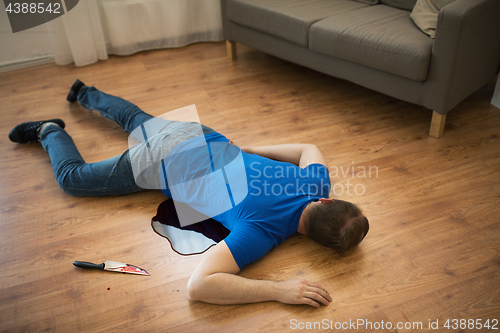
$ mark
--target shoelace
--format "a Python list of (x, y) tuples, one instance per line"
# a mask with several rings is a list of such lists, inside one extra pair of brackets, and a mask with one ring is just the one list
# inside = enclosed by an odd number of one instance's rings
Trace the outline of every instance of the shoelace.
[(27, 125), (23, 128), (22, 135), (22, 141), (27, 142), (37, 142), (38, 140), (38, 130), (40, 127), (42, 122), (38, 122), (28, 125)]

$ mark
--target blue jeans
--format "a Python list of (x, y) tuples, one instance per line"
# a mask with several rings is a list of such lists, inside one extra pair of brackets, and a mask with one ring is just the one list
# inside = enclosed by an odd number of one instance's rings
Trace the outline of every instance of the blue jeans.
[[(79, 197), (90, 196), (122, 195), (137, 192), (145, 189), (136, 184), (130, 160), (130, 154), (129, 150), (118, 156), (96, 163), (86, 163), (80, 154), (73, 141), (65, 130), (57, 126), (47, 126), (41, 134), (40, 140), (44, 149), (49, 155), (58, 184), (68, 194)], [(133, 104), (120, 98), (106, 94), (93, 87), (82, 87), (79, 92), (77, 99), (80, 104), (87, 109), (99, 111), (103, 116), (112, 120), (119, 124), (126, 132), (130, 133), (137, 127), (154, 118), (141, 110)], [(203, 133), (206, 134), (214, 130), (202, 125)]]

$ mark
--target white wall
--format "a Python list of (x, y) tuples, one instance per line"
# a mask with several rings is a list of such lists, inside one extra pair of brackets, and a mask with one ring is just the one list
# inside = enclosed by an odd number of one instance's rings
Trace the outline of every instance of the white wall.
[(0, 3), (0, 72), (24, 67), (41, 63), (53, 61), (53, 55), (47, 30), (44, 24), (24, 31), (18, 32), (14, 34), (11, 29), (4, 3), (2, 0)]

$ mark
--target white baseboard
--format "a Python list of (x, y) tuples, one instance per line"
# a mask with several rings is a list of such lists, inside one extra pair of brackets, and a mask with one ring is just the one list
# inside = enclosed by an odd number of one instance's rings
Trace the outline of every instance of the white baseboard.
[(39, 65), (51, 63), (55, 63), (54, 57), (52, 55), (30, 59), (25, 60), (16, 62), (12, 62), (8, 63), (0, 64), (0, 73), (26, 68)]

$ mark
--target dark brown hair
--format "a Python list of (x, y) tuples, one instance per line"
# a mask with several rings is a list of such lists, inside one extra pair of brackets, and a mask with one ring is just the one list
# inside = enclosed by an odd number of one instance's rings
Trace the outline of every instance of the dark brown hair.
[(322, 245), (326, 247), (334, 249), (341, 253), (350, 250), (361, 242), (366, 235), (369, 229), (368, 219), (364, 217), (360, 208), (350, 202), (339, 200), (335, 200), (332, 202), (325, 202), (311, 206), (304, 218), (306, 218), (304, 225), (307, 236)]

